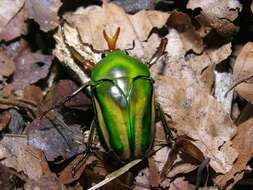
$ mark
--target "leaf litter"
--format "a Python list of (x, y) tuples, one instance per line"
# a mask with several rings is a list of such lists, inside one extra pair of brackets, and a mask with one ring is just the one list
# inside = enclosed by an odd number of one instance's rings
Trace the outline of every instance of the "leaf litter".
[[(120, 36), (116, 47), (120, 49), (128, 49), (129, 54), (147, 62), (157, 50), (162, 38), (167, 38), (166, 52), (151, 69), (151, 74), (155, 81), (155, 97), (165, 113), (174, 138), (166, 146), (159, 150), (145, 163), (133, 168), (135, 175), (127, 182), (118, 179), (104, 186), (104, 188), (137, 189), (161, 188), (172, 189), (193, 189), (196, 181), (200, 181), (204, 189), (212, 189), (216, 185), (223, 189), (232, 189), (250, 171), (252, 154), (250, 137), (252, 121), (251, 115), (245, 116), (246, 105), (252, 104), (251, 80), (252, 76), (250, 60), (252, 45), (248, 40), (239, 45), (243, 47), (233, 64), (230, 58), (235, 50), (231, 37), (238, 38), (240, 26), (236, 21), (246, 5), (240, 1), (190, 0), (184, 6), (192, 11), (183, 11), (175, 2), (170, 5), (174, 8), (166, 11), (154, 10), (141, 10), (130, 15), (120, 7), (112, 3), (86, 4), (82, 7), (77, 3), (75, 8), (64, 12), (64, 3), (57, 0), (47, 1), (14, 1), (11, 6), (5, 6), (9, 1), (5, 0), (0, 3), (0, 39), (8, 43), (1, 43), (0, 55), (0, 127), (1, 131), (0, 150), (1, 167), (5, 176), (13, 176), (23, 182), (23, 189), (79, 189), (93, 186), (119, 167), (112, 168), (106, 160), (108, 156), (96, 137), (93, 154), (81, 165), (81, 169), (73, 176), (73, 170), (81, 154), (85, 149), (91, 121), (93, 117), (92, 104), (87, 93), (82, 92), (63, 105), (59, 104), (78, 87), (75, 82), (82, 84), (89, 80), (85, 65), (74, 62), (64, 42), (64, 37), (68, 44), (76, 49), (88, 61), (97, 63), (101, 58), (101, 50), (106, 50), (107, 46), (102, 34), (103, 29), (111, 36), (120, 26)], [(31, 40), (35, 43), (41, 43), (41, 38), (30, 32), (28, 18), (38, 25), (36, 33), (43, 31), (47, 35), (55, 35), (55, 49), (50, 49), (48, 55), (39, 49), (32, 47)], [(197, 169), (203, 159), (209, 159), (212, 172), (208, 176), (203, 169), (203, 178), (209, 176), (209, 180), (197, 178)], [(161, 123), (156, 123), (155, 148), (167, 143)], [(217, 70), (221, 70), (227, 77), (233, 73), (233, 81), (227, 82), (228, 78), (218, 79)], [(222, 88), (220, 97), (216, 96), (215, 86)], [(44, 112), (55, 105), (60, 105), (45, 116)], [(4, 183), (6, 187), (13, 187), (17, 185), (6, 181)], [(195, 174), (195, 182), (188, 176)], [(159, 5), (150, 3), (151, 9)], [(238, 105), (236, 113), (231, 107)], [(243, 123), (237, 122), (243, 119)], [(62, 65), (58, 64), (57, 58)], [(236, 93), (233, 97), (234, 88)], [(69, 80), (69, 77), (76, 81)], [(235, 118), (231, 119), (230, 114)]]

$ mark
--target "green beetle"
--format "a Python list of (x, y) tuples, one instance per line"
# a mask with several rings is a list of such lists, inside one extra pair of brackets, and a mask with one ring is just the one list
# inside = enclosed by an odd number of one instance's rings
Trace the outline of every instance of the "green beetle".
[(88, 83), (83, 85), (63, 102), (64, 103), (74, 96), (86, 87), (90, 86), (92, 99), (97, 121), (99, 126), (99, 131), (105, 143), (108, 150), (114, 153), (122, 161), (129, 161), (137, 158), (141, 158), (146, 155), (152, 145), (154, 129), (155, 107), (153, 83), (153, 79), (151, 78), (148, 66), (156, 62), (163, 52), (167, 44), (167, 40), (163, 39), (159, 48), (155, 55), (151, 59), (148, 65), (143, 64), (140, 60), (130, 56), (125, 51), (116, 50), (116, 42), (119, 35), (120, 29), (118, 29), (112, 38), (108, 37), (105, 31), (103, 31), (104, 37), (108, 44), (109, 52), (104, 58), (95, 65), (89, 62), (87, 63), (75, 49), (67, 43), (64, 35), (63, 26), (62, 31), (64, 42), (74, 59), (85, 64), (91, 72), (91, 79)]
[(153, 82), (148, 68), (138, 60), (125, 54), (123, 51), (114, 51), (110, 53), (95, 66), (91, 74), (91, 82), (92, 98), (98, 122), (103, 138), (109, 150), (113, 150), (120, 159), (124, 161), (142, 157), (150, 147), (152, 143), (154, 120), (154, 109)]

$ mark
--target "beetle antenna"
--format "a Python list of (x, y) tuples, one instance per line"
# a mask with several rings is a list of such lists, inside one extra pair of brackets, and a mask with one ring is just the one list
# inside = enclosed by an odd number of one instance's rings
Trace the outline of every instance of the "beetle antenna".
[(119, 36), (120, 31), (120, 27), (118, 27), (116, 31), (112, 37), (108, 36), (108, 35), (104, 29), (103, 31), (103, 35), (105, 40), (106, 40), (109, 50), (112, 51), (116, 49), (116, 43)]

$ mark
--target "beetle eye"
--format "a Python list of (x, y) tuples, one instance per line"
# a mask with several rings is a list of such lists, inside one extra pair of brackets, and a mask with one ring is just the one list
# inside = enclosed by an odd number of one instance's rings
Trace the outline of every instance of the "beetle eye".
[(101, 57), (102, 59), (106, 56), (105, 53), (102, 53)]

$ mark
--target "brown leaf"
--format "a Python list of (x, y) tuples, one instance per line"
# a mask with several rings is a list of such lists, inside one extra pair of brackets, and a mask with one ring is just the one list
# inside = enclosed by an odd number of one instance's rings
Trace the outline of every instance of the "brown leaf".
[(15, 185), (15, 180), (16, 178), (13, 171), (7, 167), (0, 163), (0, 172), (1, 170), (0, 174), (1, 190), (7, 190), (14, 189)]
[(24, 89), (24, 95), (23, 93), (24, 99), (26, 99), (32, 101), (33, 101), (39, 104), (43, 100), (43, 96), (41, 88), (37, 87), (39, 86), (32, 85), (28, 85), (30, 86), (26, 86)]
[(216, 0), (190, 0), (187, 5), (187, 8), (192, 9), (201, 8), (201, 12), (199, 16), (196, 17), (202, 24), (205, 23), (210, 26), (214, 28), (218, 31), (218, 33), (224, 36), (230, 36), (234, 34), (238, 30), (236, 26), (232, 23), (237, 17), (238, 16), (238, 12), (242, 9), (242, 4), (241, 6), (240, 1), (234, 1), (226, 0), (222, 1)]
[(178, 32), (174, 29), (170, 29), (167, 36), (168, 40), (168, 44), (166, 48), (166, 52), (168, 52), (167, 56), (163, 60), (162, 64), (157, 63), (151, 67), (151, 72), (153, 79), (157, 76), (162, 74), (168, 76), (172, 76), (180, 80), (185, 78), (186, 82), (196, 84), (204, 88), (210, 92), (212, 91), (213, 84), (214, 78), (214, 71), (215, 65), (221, 62), (227, 58), (232, 52), (231, 47), (231, 43), (227, 43), (216, 49), (214, 48), (206, 49), (202, 54), (198, 55), (191, 53), (185, 55), (186, 53), (184, 49), (183, 42)]
[(167, 27), (176, 29), (179, 34), (181, 40), (183, 44), (183, 48), (185, 52), (187, 52), (192, 49), (194, 52), (198, 54), (202, 52), (203, 48), (203, 42), (201, 38), (197, 32), (196, 33), (195, 29), (192, 24), (191, 21), (190, 17), (186, 14), (178, 12), (173, 12), (168, 19), (166, 25), (168, 26)]
[(26, 127), (26, 133), (28, 136), (28, 143), (43, 151), (48, 161), (52, 161), (58, 157), (61, 156), (65, 159), (69, 158), (85, 150), (82, 133), (79, 125), (74, 125), (67, 128), (59, 128), (59, 126), (51, 123), (49, 120), (44, 117), (42, 118), (38, 118), (36, 119)]
[(45, 173), (50, 173), (50, 171), (46, 161), (45, 160), (42, 152), (36, 149), (29, 145), (27, 145), (27, 141), (26, 137), (22, 136), (16, 136), (12, 135), (14, 136), (4, 136), (4, 137), (0, 142), (0, 159), (6, 158), (0, 162), (9, 167), (11, 167), (18, 171), (18, 172), (23, 171), (30, 179), (34, 179), (34, 180), (38, 179)]
[(25, 50), (14, 60), (16, 64), (16, 70), (13, 76), (13, 81), (11, 84), (14, 88), (14, 89), (18, 90), (22, 89), (27, 86), (36, 82), (41, 79), (45, 78), (48, 74), (50, 67), (52, 63), (52, 56), (48, 55), (44, 55), (39, 53), (33, 53), (28, 50)]
[(6, 128), (8, 124), (11, 119), (11, 116), (10, 112), (6, 111), (4, 112), (2, 112), (0, 116), (0, 131), (1, 131)]
[[(81, 166), (79, 162), (83, 157), (83, 155), (78, 155), (68, 166), (64, 168), (64, 170), (59, 173), (59, 177), (60, 181), (64, 184), (68, 184), (79, 179), (85, 169), (87, 165), (91, 164), (92, 162), (97, 160), (97, 158), (92, 155), (89, 155), (85, 161), (86, 162), (81, 163)], [(79, 167), (80, 168), (75, 168), (75, 167)]]
[(242, 179), (245, 169), (246, 171), (247, 164), (252, 157), (253, 153), (253, 146), (252, 148), (253, 140), (252, 136), (253, 134), (253, 120), (252, 118), (238, 126), (238, 133), (235, 137), (232, 142), (233, 146), (239, 153), (239, 155), (232, 168), (226, 174), (218, 176), (215, 181), (218, 186), (223, 189), (230, 189), (241, 179)]
[(5, 77), (12, 75), (15, 70), (15, 64), (13, 60), (8, 56), (7, 56), (5, 52), (1, 51), (0, 52), (0, 75), (5, 76), (7, 76)]
[[(50, 103), (52, 107), (53, 106), (56, 104), (65, 100), (67, 96), (70, 96), (74, 91), (78, 89), (78, 87), (73, 81), (69, 80), (60, 80), (55, 86), (49, 93), (49, 95), (47, 98), (48, 101), (51, 101), (51, 103), (48, 102), (47, 104), (49, 107)], [(79, 92), (78, 94), (73, 97), (63, 105), (69, 108), (75, 108), (83, 110), (87, 110), (91, 105), (91, 101), (84, 92)]]
[(24, 185), (24, 189), (27, 190), (35, 190), (33, 189), (42, 190), (67, 190), (67, 186), (66, 188), (59, 180), (55, 174), (53, 174), (49, 176), (43, 176), (37, 180), (33, 180), (29, 181)]
[(170, 190), (180, 190), (178, 189), (183, 190), (193, 190), (194, 188), (194, 186), (192, 185), (182, 177), (178, 177), (180, 178), (176, 178), (173, 182), (171, 182), (169, 189)]
[(237, 58), (233, 69), (233, 75), (235, 83), (236, 84), (238, 84), (235, 89), (239, 94), (241, 96), (251, 103), (253, 103), (253, 68), (252, 64), (253, 58), (253, 43), (251, 42), (247, 42), (249, 43), (245, 44)]
[(47, 32), (56, 28), (59, 24), (59, 18), (57, 14), (59, 9), (62, 4), (60, 0), (27, 0), (26, 2), (26, 6), (28, 14), (29, 14), (29, 18), (34, 19), (40, 26), (41, 30), (44, 30), (42, 31)]
[[(120, 27), (120, 35), (115, 48), (124, 49), (133, 48), (133, 42), (135, 42), (135, 46), (133, 50), (129, 50), (130, 55), (136, 56), (144, 61), (149, 61), (159, 44), (160, 40), (157, 34), (152, 34), (147, 42), (145, 41), (154, 27), (160, 28), (164, 26), (170, 14), (156, 11), (141, 11), (133, 15), (129, 15), (124, 12), (123, 9), (113, 4), (103, 4), (103, 7), (95, 6), (91, 6), (85, 9), (81, 9), (71, 14), (64, 15), (64, 17), (69, 24), (64, 24), (64, 32), (68, 43), (75, 48), (88, 60), (96, 63), (101, 59), (101, 55), (93, 52), (87, 45), (88, 44), (92, 45), (94, 49), (100, 50), (104, 50), (108, 49), (107, 45), (102, 33), (104, 29), (110, 36), (115, 32), (118, 27)], [(54, 54), (64, 63), (79, 75), (78, 78), (83, 83), (88, 80), (88, 76), (84, 74), (74, 66), (70, 65), (75, 65), (63, 41), (62, 36), (59, 31), (55, 36), (57, 44)], [(86, 45), (82, 44), (78, 38), (78, 32), (80, 35), (82, 40)]]
[(187, 80), (180, 80), (170, 77), (161, 76), (156, 78), (156, 85), (157, 99), (163, 108), (165, 113), (169, 114), (174, 122), (171, 127), (195, 140), (191, 142), (198, 147), (205, 156), (211, 158), (210, 164), (216, 172), (225, 173), (231, 169), (233, 162), (237, 156), (237, 152), (229, 144), (231, 139), (237, 131), (231, 120), (225, 113), (220, 103), (216, 101), (213, 97), (196, 85), (192, 84), (187, 84)]
[(25, 1), (24, 0), (18, 1), (6, 0), (2, 0), (0, 3), (0, 40), (2, 39), (8, 41), (13, 39), (27, 32), (27, 23), (25, 23), (26, 16), (26, 12), (24, 9), (24, 5)]
[(160, 178), (159, 171), (155, 162), (153, 158), (151, 156), (148, 160), (149, 164), (149, 180), (151, 187), (158, 187), (160, 182)]

